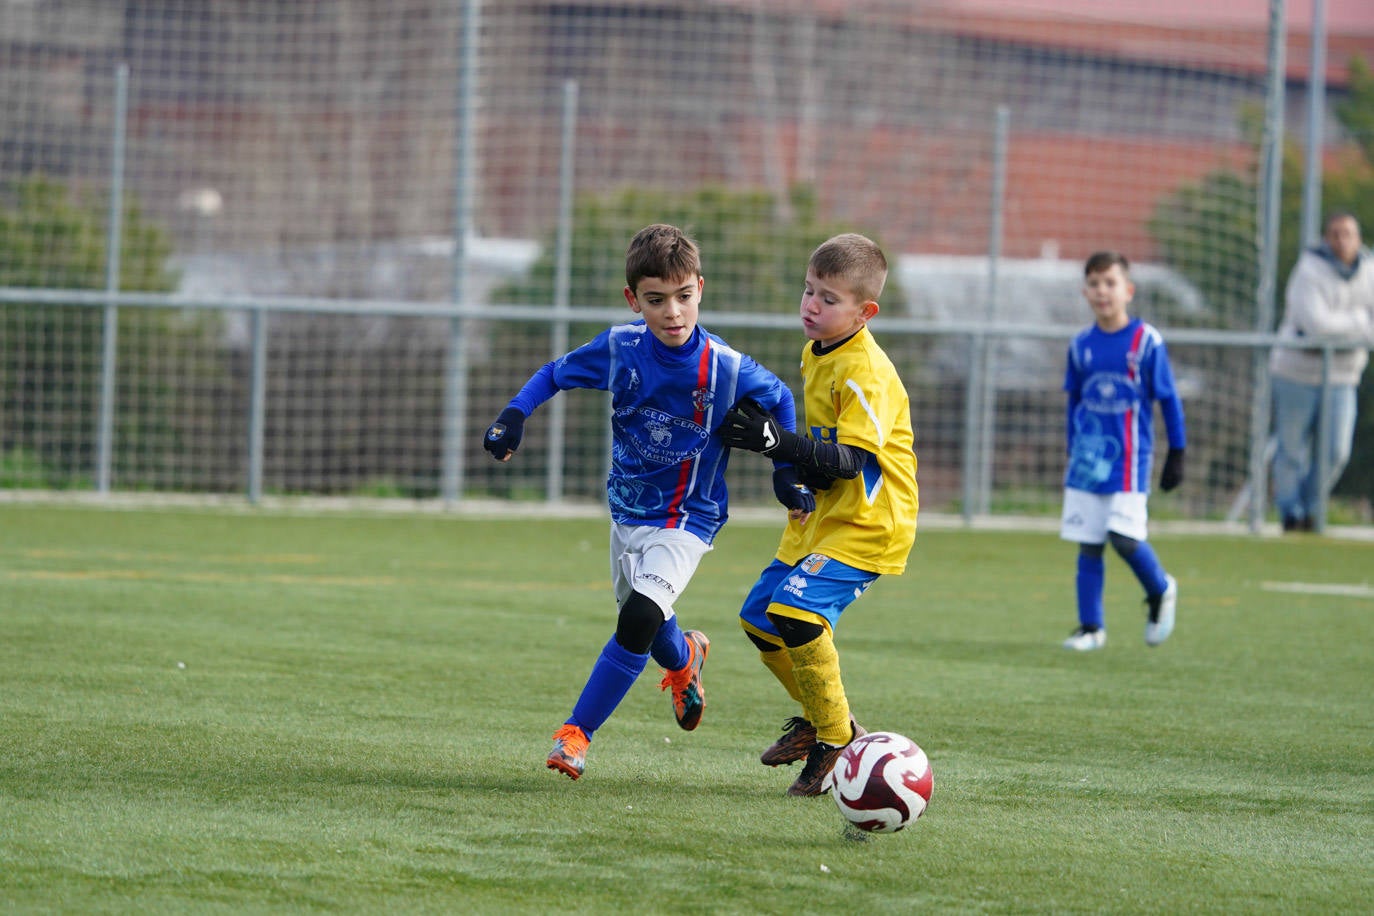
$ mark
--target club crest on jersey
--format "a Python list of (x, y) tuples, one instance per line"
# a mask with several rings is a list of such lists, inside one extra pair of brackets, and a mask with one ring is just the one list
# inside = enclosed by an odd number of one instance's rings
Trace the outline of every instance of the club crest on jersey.
[(714, 391), (708, 387), (696, 388), (692, 393), (692, 402), (695, 409), (699, 412), (706, 412), (712, 404), (714, 399)]
[(1122, 414), (1136, 406), (1139, 396), (1136, 387), (1128, 376), (1112, 372), (1101, 372), (1092, 376), (1083, 387), (1083, 406), (1089, 411), (1102, 414)]
[(661, 448), (667, 447), (671, 445), (672, 437), (672, 433), (669, 427), (662, 423), (655, 421), (651, 421), (645, 424), (645, 429), (654, 445)]
[(809, 574), (818, 574), (824, 567), (829, 562), (829, 558), (822, 554), (817, 553), (813, 553), (804, 558), (799, 565), (800, 569)]
[(617, 440), (624, 443), (626, 449), (642, 460), (658, 464), (675, 464), (695, 458), (705, 447), (709, 438), (709, 431), (690, 420), (648, 407), (625, 407), (614, 412), (613, 417)]

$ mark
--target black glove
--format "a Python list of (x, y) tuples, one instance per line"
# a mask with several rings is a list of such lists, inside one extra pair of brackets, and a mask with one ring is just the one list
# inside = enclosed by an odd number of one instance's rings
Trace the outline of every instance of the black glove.
[(821, 491), (828, 490), (838, 478), (818, 469), (808, 466), (800, 466), (798, 474), (800, 482), (814, 491)]
[(1160, 478), (1159, 488), (1165, 493), (1177, 488), (1184, 478), (1184, 462), (1185, 448), (1170, 448), (1168, 452)]
[(779, 502), (789, 510), (797, 510), (807, 513), (815, 511), (815, 498), (810, 489), (798, 479), (797, 469), (791, 465), (775, 469), (773, 473), (773, 487), (775, 495)]
[(523, 426), (526, 418), (524, 414), (516, 408), (508, 407), (502, 411), (497, 420), (487, 430), (483, 439), (483, 448), (499, 461), (505, 460), (519, 447), (523, 434)]
[(743, 398), (726, 413), (719, 431), (723, 442), (730, 447), (743, 449), (767, 455), (776, 449), (782, 440), (782, 429), (776, 419), (758, 403), (749, 398)]

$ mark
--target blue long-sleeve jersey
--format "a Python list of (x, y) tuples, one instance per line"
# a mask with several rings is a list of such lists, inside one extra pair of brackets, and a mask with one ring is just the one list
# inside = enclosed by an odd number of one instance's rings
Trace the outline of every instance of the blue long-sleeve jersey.
[(1064, 389), (1067, 393), (1068, 464), (1064, 486), (1095, 493), (1149, 492), (1153, 452), (1153, 407), (1158, 401), (1171, 448), (1185, 448), (1184, 416), (1166, 347), (1157, 329), (1135, 317), (1121, 331), (1104, 332), (1094, 324), (1079, 334), (1069, 346)]
[(641, 320), (609, 328), (587, 343), (540, 368), (508, 405), (528, 415), (560, 390), (587, 388), (612, 392), (612, 459), (607, 485), (610, 514), (616, 523), (685, 529), (709, 544), (728, 518), (728, 496), (724, 476), (730, 451), (714, 433), (726, 411), (742, 397), (750, 397), (772, 412), (786, 429), (795, 431), (795, 404), (790, 390), (772, 372), (699, 326), (683, 346), (671, 349), (658, 341)]

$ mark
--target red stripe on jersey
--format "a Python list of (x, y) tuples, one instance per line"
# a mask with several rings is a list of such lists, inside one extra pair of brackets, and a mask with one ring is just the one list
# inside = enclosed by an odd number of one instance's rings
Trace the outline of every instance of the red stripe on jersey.
[[(696, 459), (681, 461), (678, 481), (668, 508), (668, 518), (664, 528), (677, 528), (681, 519), (681, 507), (685, 497), (693, 465)], [(710, 378), (711, 349), (709, 337), (703, 347), (698, 368), (697, 391), (705, 389)], [(705, 420), (707, 398), (699, 398), (696, 402), (693, 418), (698, 426), (702, 426)]]
[(1135, 436), (1135, 424), (1136, 410), (1128, 409), (1125, 414), (1123, 422), (1123, 447), (1122, 492), (1132, 492), (1136, 489), (1135, 458), (1136, 447)]
[(1130, 345), (1127, 356), (1128, 372), (1128, 377), (1133, 381), (1137, 380), (1138, 368), (1138, 357), (1145, 330), (1145, 326), (1142, 322), (1137, 328)]
[[(1136, 428), (1138, 413), (1133, 409), (1127, 411), (1124, 418), (1123, 441), (1123, 473), (1122, 488), (1123, 492), (1133, 492), (1139, 489), (1136, 461), (1137, 443)], [(1142, 321), (1135, 331), (1127, 355), (1128, 378), (1134, 383), (1138, 380), (1138, 357), (1146, 328)]]

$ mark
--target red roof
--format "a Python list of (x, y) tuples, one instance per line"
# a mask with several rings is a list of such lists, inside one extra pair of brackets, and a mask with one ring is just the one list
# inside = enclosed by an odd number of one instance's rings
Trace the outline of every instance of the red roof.
[[(1157, 205), (1167, 195), (1219, 168), (1253, 172), (1255, 151), (1248, 145), (1219, 146), (1216, 142), (1068, 133), (1017, 131), (1010, 132), (1003, 212), (1003, 254), (1009, 257), (1055, 256), (1079, 259), (1104, 246), (1119, 248), (1140, 261), (1157, 258), (1147, 225)], [(878, 126), (860, 133), (842, 151), (818, 161), (812, 174), (801, 175), (795, 158), (789, 154), (782, 163), (787, 181), (813, 181), (825, 194), (821, 209), (832, 219), (882, 234), (885, 242), (897, 250), (927, 254), (966, 254), (987, 251), (992, 203), (992, 158), (988, 133), (921, 133), (918, 129)], [(779, 125), (776, 149), (796, 153), (795, 125)]]
[[(1114, 0), (1109, 5), (1097, 0), (943, 0), (939, 5), (959, 11), (999, 16), (1014, 14), (1031, 18), (1077, 18), (1100, 21), (1131, 22), (1178, 28), (1214, 28), (1223, 27), (1263, 31), (1268, 28), (1269, 0), (1231, 0), (1209, 3), (1192, 0)], [(1325, 23), (1329, 35), (1374, 35), (1374, 5), (1367, 0), (1325, 0)], [(1289, 30), (1307, 33), (1311, 18), (1313, 0), (1291, 0), (1285, 4), (1286, 20)]]
[[(1045, 0), (1041, 8), (1030, 10), (1031, 0), (945, 0), (921, 19), (928, 27), (1005, 42), (1100, 53), (1117, 58), (1225, 70), (1258, 75), (1266, 72), (1268, 59), (1268, 21), (1265, 3), (1254, 0), (1232, 5), (1195, 3), (1191, 15), (1143, 14), (1144, 9), (1183, 9), (1189, 5), (1185, 0), (1162, 0), (1147, 5), (1126, 0), (1112, 4), (1110, 17), (1100, 12), (1102, 5), (1073, 0)], [(1326, 79), (1329, 85), (1342, 86), (1348, 81), (1348, 62), (1357, 55), (1374, 64), (1374, 0), (1360, 0), (1358, 17), (1342, 8), (1341, 31), (1328, 19), (1326, 50)], [(1285, 70), (1289, 80), (1305, 81), (1309, 71), (1310, 37), (1305, 20), (1300, 28), (1290, 18), (1285, 49)], [(1093, 14), (1060, 11), (1091, 6), (1100, 10)], [(1211, 6), (1224, 6), (1232, 12), (1219, 19)], [(1252, 11), (1258, 6), (1258, 15), (1238, 16), (1237, 5)]]
[[(1227, 70), (1259, 76), (1268, 68), (1269, 0), (941, 0), (814, 0), (804, 6), (813, 14), (843, 19), (867, 12), (894, 17), (916, 27), (1019, 44), (1099, 53), (1128, 60)], [(1348, 80), (1348, 60), (1357, 55), (1374, 65), (1374, 0), (1325, 0), (1327, 83), (1342, 87)], [(1312, 0), (1290, 0), (1286, 4), (1286, 69), (1289, 80), (1306, 80), (1308, 72)], [(712, 0), (724, 6), (763, 6), (779, 12), (795, 11), (801, 4), (796, 0)]]

